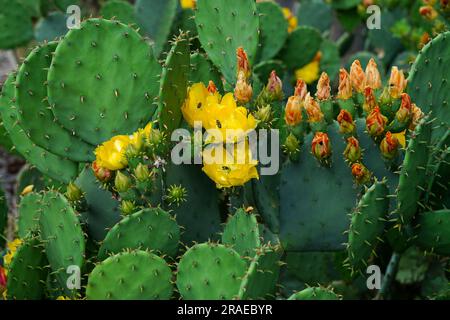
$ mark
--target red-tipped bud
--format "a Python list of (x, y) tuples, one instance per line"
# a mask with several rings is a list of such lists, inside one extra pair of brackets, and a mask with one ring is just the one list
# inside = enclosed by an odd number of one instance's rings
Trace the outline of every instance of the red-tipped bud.
[(340, 128), (340, 132), (343, 134), (349, 134), (353, 133), (355, 129), (355, 125), (351, 113), (346, 110), (342, 109), (339, 114), (337, 118)]
[(432, 20), (436, 19), (438, 16), (438, 12), (430, 5), (426, 5), (428, 6), (422, 6), (419, 10), (419, 12), (422, 16), (431, 21)]
[(234, 95), (236, 99), (239, 103), (245, 104), (251, 101), (253, 95), (253, 91), (252, 87), (247, 81), (244, 75), (244, 72), (240, 72), (238, 76), (238, 79), (235, 87), (234, 94)]
[(388, 131), (385, 137), (382, 141), (380, 145), (380, 149), (381, 153), (385, 158), (389, 159), (393, 159), (396, 155), (400, 144), (399, 143), (398, 139)]
[(355, 60), (352, 64), (350, 71), (350, 78), (353, 88), (356, 92), (363, 93), (366, 85), (366, 76), (364, 71), (359, 60)]
[(300, 97), (300, 100), (303, 102), (305, 99), (308, 93), (307, 86), (306, 82), (301, 79), (298, 79), (295, 88), (294, 95)]
[(98, 166), (96, 161), (95, 160), (92, 164), (92, 168), (94, 172), (95, 177), (100, 181), (103, 182), (108, 182), (111, 178), (112, 176), (111, 171), (105, 168)]
[(366, 68), (366, 85), (375, 90), (381, 88), (382, 85), (381, 80), (381, 76), (378, 69), (377, 65), (374, 59), (372, 58), (371, 58)]
[(399, 70), (395, 65), (392, 69), (390, 78), (389, 83), (389, 92), (391, 97), (395, 99), (399, 98), (406, 88), (407, 84), (407, 80), (405, 78), (403, 71)]
[(409, 121), (411, 119), (412, 115), (412, 105), (410, 96), (406, 93), (403, 93), (401, 96), (402, 102), (401, 100), (401, 105), (399, 109), (396, 113), (396, 119), (401, 123), (405, 123)]
[(360, 147), (359, 142), (355, 137), (351, 137), (347, 139), (347, 144), (346, 148), (343, 153), (345, 158), (351, 163), (354, 163), (360, 161), (362, 153)]
[(353, 176), (355, 180), (358, 184), (365, 184), (369, 182), (371, 178), (371, 174), (370, 172), (363, 164), (359, 163), (354, 163), (351, 168), (351, 171)]
[(331, 91), (330, 80), (328, 74), (325, 72), (323, 72), (320, 77), (318, 81), (317, 88), (316, 96), (319, 101), (323, 101), (327, 100), (331, 98)]
[(409, 128), (409, 130), (414, 131), (416, 127), (419, 123), (422, 118), (423, 118), (424, 114), (420, 108), (413, 103), (412, 106), (412, 119)]
[(270, 75), (266, 89), (268, 92), (272, 100), (282, 100), (283, 98), (282, 82), (280, 78), (277, 75), (275, 70), (273, 70)]
[(331, 146), (329, 138), (327, 134), (322, 132), (317, 132), (314, 137), (312, 141), (311, 151), (314, 156), (320, 161), (328, 159), (331, 155)]
[(338, 98), (343, 100), (347, 100), (351, 98), (352, 96), (352, 87), (350, 79), (350, 76), (346, 70), (342, 68), (343, 69), (340, 69), (339, 77), (339, 81)]
[(324, 115), (321, 110), (320, 106), (316, 100), (308, 93), (304, 103), (305, 107), (308, 117), (309, 122), (321, 122), (324, 117)]
[(375, 107), (366, 119), (366, 126), (368, 133), (372, 136), (379, 136), (383, 134), (388, 120), (380, 111), (379, 107)]
[(208, 85), (207, 90), (210, 94), (216, 94), (217, 92), (217, 88), (214, 82), (210, 80)]
[(285, 121), (287, 125), (291, 126), (295, 126), (301, 122), (302, 120), (302, 107), (301, 105), (302, 103), (299, 96), (291, 96), (288, 100), (286, 105), (285, 112)]
[(363, 108), (366, 113), (370, 113), (376, 106), (377, 108), (377, 102), (372, 88), (368, 87), (366, 87), (364, 91), (365, 100), (363, 106)]
[(236, 52), (237, 56), (237, 75), (239, 76), (240, 73), (243, 72), (246, 80), (250, 77), (251, 73), (249, 61), (247, 55), (245, 51), (242, 47), (238, 47)]

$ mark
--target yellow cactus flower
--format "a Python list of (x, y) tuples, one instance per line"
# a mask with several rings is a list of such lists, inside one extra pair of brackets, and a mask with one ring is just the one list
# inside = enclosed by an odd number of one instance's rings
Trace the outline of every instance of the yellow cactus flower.
[(180, 0), (180, 4), (183, 10), (184, 9), (194, 9), (196, 6), (196, 0)]
[(204, 122), (204, 110), (206, 105), (220, 102), (220, 94), (216, 92), (211, 94), (203, 83), (194, 83), (188, 90), (188, 95), (181, 109), (184, 117), (191, 127), (194, 127), (194, 122), (199, 121)]
[[(259, 180), (259, 176), (256, 167), (259, 161), (252, 159), (251, 152), (247, 142), (233, 145), (233, 154), (222, 145), (217, 147), (217, 145), (210, 150), (207, 147), (203, 152), (203, 161), (204, 165), (202, 169), (207, 175), (212, 180), (216, 183), (216, 188), (227, 188), (235, 186), (241, 186), (250, 180), (255, 178)], [(221, 154), (216, 154), (217, 150), (221, 151)]]
[(35, 185), (28, 185), (22, 190), (21, 195), (24, 196), (32, 192), (33, 192), (34, 186)]
[(400, 133), (392, 134), (392, 136), (396, 138), (399, 143), (402, 147), (403, 148), (405, 148), (406, 144), (406, 130)]
[(6, 248), (6, 253), (3, 258), (4, 265), (6, 268), (6, 272), (9, 265), (10, 265), (16, 253), (17, 249), (21, 246), (23, 242), (21, 239), (17, 238), (17, 239), (7, 243)]
[(99, 146), (95, 150), (96, 160), (96, 164), (100, 167), (115, 171), (125, 168), (128, 164), (127, 157), (126, 159), (125, 152), (127, 147), (131, 141), (130, 137), (126, 135), (118, 135), (105, 142)]
[(296, 29), (298, 25), (298, 20), (297, 18), (292, 12), (289, 8), (285, 7), (282, 10), (286, 20), (287, 20), (288, 24), (288, 31), (289, 33)]
[(319, 79), (320, 73), (320, 61), (315, 60), (301, 68), (296, 70), (295, 73), (296, 79), (300, 79), (304, 80), (307, 84), (310, 84), (314, 82), (318, 79)]

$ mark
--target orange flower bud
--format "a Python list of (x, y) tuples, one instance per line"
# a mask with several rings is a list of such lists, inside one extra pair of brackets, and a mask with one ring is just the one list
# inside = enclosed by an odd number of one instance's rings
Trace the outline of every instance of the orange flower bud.
[(280, 78), (277, 75), (275, 70), (273, 70), (270, 75), (266, 89), (268, 91), (270, 96), (275, 100), (283, 100), (282, 82)]
[(294, 95), (300, 97), (300, 100), (303, 102), (305, 99), (308, 92), (306, 82), (301, 79), (298, 79), (295, 88)]
[(239, 76), (240, 73), (243, 72), (246, 80), (250, 77), (251, 73), (249, 61), (247, 55), (245, 51), (242, 47), (238, 47), (236, 52), (237, 56), (237, 75)]
[(319, 101), (322, 101), (330, 99), (331, 95), (331, 91), (330, 80), (328, 74), (325, 72), (323, 72), (320, 77), (318, 81), (317, 88), (316, 96)]
[(352, 87), (350, 79), (350, 76), (346, 70), (342, 68), (343, 69), (340, 69), (339, 79), (339, 83), (338, 98), (343, 100), (347, 100), (351, 98), (352, 96)]
[(409, 128), (412, 131), (414, 131), (416, 127), (419, 123), (422, 118), (423, 118), (424, 114), (420, 108), (414, 104), (412, 104), (412, 119)]
[(388, 131), (385, 137), (382, 141), (380, 145), (380, 150), (383, 156), (388, 159), (392, 159), (396, 156), (399, 145), (399, 142), (397, 138)]
[(382, 85), (381, 80), (381, 76), (378, 70), (377, 65), (374, 59), (372, 58), (371, 58), (366, 68), (366, 85), (375, 90), (381, 88)]
[(98, 166), (96, 161), (95, 160), (92, 164), (92, 168), (97, 179), (102, 182), (106, 182), (110, 180), (112, 176), (111, 173), (111, 171), (105, 168)]
[(373, 91), (372, 88), (368, 87), (366, 87), (364, 91), (365, 101), (363, 105), (363, 109), (366, 113), (370, 113), (376, 106), (377, 108), (377, 102)]
[(355, 129), (355, 125), (353, 121), (352, 115), (346, 110), (342, 109), (339, 114), (337, 118), (340, 128), (340, 132), (343, 134), (349, 134), (353, 133)]
[(347, 140), (347, 145), (345, 150), (344, 151), (344, 156), (349, 162), (354, 163), (360, 160), (362, 152), (360, 147), (359, 142), (355, 137), (349, 137)]
[(407, 84), (407, 80), (405, 78), (403, 71), (399, 71), (399, 70), (395, 65), (392, 69), (390, 78), (389, 83), (389, 91), (392, 98), (397, 99), (399, 98), (406, 88)]
[(302, 109), (301, 105), (302, 103), (299, 96), (291, 96), (288, 100), (286, 105), (285, 112), (285, 120), (286, 124), (290, 126), (294, 126), (298, 124), (302, 121)]
[(419, 12), (422, 16), (431, 21), (432, 20), (436, 19), (438, 16), (438, 12), (430, 5), (426, 5), (428, 6), (422, 6), (419, 10)]
[(320, 106), (316, 100), (308, 93), (306, 98), (305, 101), (305, 108), (310, 122), (321, 122), (324, 117), (324, 116), (321, 110)]
[(401, 105), (399, 109), (396, 114), (397, 119), (400, 123), (404, 123), (410, 120), (412, 113), (412, 109), (411, 100), (410, 96), (406, 93), (402, 93), (401, 98), (402, 100)]
[(369, 182), (371, 177), (371, 175), (369, 171), (363, 164), (359, 163), (354, 163), (351, 168), (352, 174), (358, 184), (364, 184)]
[(386, 124), (388, 120), (380, 111), (379, 107), (375, 107), (372, 111), (368, 116), (366, 120), (366, 126), (368, 133), (372, 136), (380, 136), (384, 132)]
[(207, 90), (210, 94), (214, 94), (217, 93), (217, 88), (213, 81), (210, 80), (208, 85)]
[(327, 134), (322, 132), (317, 132), (314, 137), (312, 141), (312, 145), (311, 150), (313, 155), (319, 160), (324, 160), (328, 159), (331, 155), (331, 147), (329, 138)]
[(350, 77), (353, 88), (356, 92), (363, 93), (365, 86), (366, 80), (366, 76), (359, 60), (355, 60), (352, 64), (350, 71)]

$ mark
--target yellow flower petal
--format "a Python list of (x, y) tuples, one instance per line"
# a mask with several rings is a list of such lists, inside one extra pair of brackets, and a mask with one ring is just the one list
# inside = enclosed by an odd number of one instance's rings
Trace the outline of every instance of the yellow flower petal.
[(320, 73), (320, 62), (318, 61), (312, 61), (312, 62), (301, 68), (295, 71), (295, 75), (297, 80), (301, 79), (305, 81), (308, 85), (314, 82), (318, 79), (319, 79)]
[(95, 152), (96, 158), (96, 162), (98, 166), (111, 170), (119, 170), (125, 168), (128, 164), (125, 154), (126, 148), (131, 142), (130, 136), (125, 135), (118, 135), (105, 142), (101, 145), (96, 148)]

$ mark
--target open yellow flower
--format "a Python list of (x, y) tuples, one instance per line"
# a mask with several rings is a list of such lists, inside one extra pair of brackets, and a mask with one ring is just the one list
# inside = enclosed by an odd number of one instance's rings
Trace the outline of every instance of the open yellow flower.
[(233, 151), (232, 153), (222, 145), (218, 145), (207, 147), (203, 152), (203, 161), (204, 165), (202, 170), (206, 173), (208, 177), (216, 183), (217, 188), (227, 188), (235, 186), (241, 186), (253, 178), (259, 179), (259, 176), (256, 167), (258, 163), (257, 160), (252, 159), (251, 151), (246, 141), (241, 143), (232, 145)]
[(5, 271), (7, 274), (7, 270), (13, 259), (16, 253), (17, 249), (21, 246), (23, 242), (21, 239), (17, 238), (17, 239), (7, 243), (6, 248), (6, 253), (3, 258), (4, 266), (6, 267)]
[(295, 71), (295, 76), (297, 80), (301, 79), (303, 80), (308, 84), (314, 83), (315, 81), (319, 79), (320, 75), (320, 68), (321, 54), (322, 53), (318, 52), (312, 61), (303, 67)]
[(180, 4), (183, 10), (184, 9), (194, 9), (196, 5), (196, 0), (180, 0)]
[(292, 12), (289, 8), (285, 7), (282, 9), (286, 20), (287, 20), (288, 24), (288, 31), (289, 33), (293, 31), (297, 27), (298, 23), (298, 19), (297, 18)]
[(96, 160), (96, 164), (100, 167), (105, 168), (109, 170), (119, 170), (125, 168), (128, 164), (125, 153), (127, 147), (131, 141), (130, 136), (124, 135), (118, 135), (105, 142), (99, 146), (95, 150)]
[(205, 107), (209, 104), (217, 104), (220, 100), (220, 94), (216, 92), (211, 94), (203, 83), (195, 83), (190, 87), (188, 91), (188, 95), (181, 109), (184, 117), (191, 127), (193, 127), (195, 121), (204, 121), (204, 111)]

